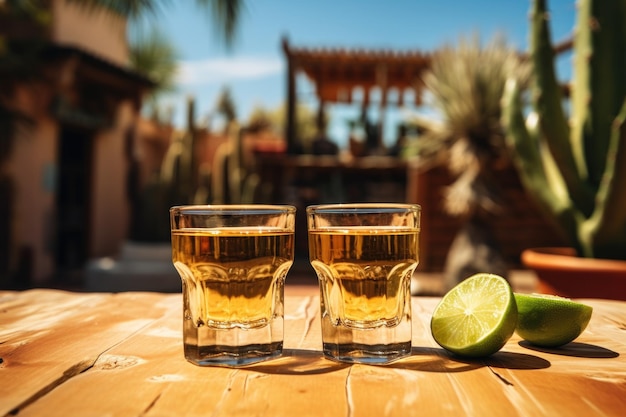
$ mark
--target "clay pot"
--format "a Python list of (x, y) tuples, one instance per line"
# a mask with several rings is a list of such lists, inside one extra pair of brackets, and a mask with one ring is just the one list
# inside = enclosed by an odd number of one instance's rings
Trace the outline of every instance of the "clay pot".
[(626, 261), (587, 258), (577, 257), (574, 248), (548, 247), (529, 249), (524, 251), (521, 256), (523, 264), (536, 272), (538, 279), (537, 292), (557, 295), (570, 298), (596, 298), (626, 300)]

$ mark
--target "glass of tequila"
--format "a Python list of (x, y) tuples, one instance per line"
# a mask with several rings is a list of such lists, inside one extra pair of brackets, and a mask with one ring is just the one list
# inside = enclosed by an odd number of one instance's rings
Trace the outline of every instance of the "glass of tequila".
[(307, 208), (308, 238), (310, 261), (318, 277), (320, 289), (323, 350), (325, 357), (345, 362), (375, 363), (384, 364), (409, 355), (411, 350), (411, 302), (410, 285), (411, 277), (419, 261), (420, 206), (409, 204), (340, 204), (311, 206)]
[(284, 280), (294, 260), (295, 207), (290, 206), (250, 205), (179, 206), (170, 208), (172, 255), (173, 263), (182, 280), (183, 306), (183, 333), (184, 353), (187, 360), (198, 365), (238, 366), (251, 364), (282, 355), (283, 342), (284, 298)]

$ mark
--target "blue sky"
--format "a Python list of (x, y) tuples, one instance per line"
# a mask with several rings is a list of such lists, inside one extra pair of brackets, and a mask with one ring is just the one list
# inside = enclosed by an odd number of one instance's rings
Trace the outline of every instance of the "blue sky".
[[(237, 40), (232, 50), (228, 51), (217, 40), (210, 19), (206, 12), (196, 8), (191, 0), (172, 2), (155, 22), (172, 40), (178, 52), (180, 63), (177, 90), (163, 101), (174, 108), (175, 121), (179, 124), (184, 120), (185, 97), (192, 95), (196, 97), (198, 117), (204, 117), (211, 111), (221, 90), (227, 85), (234, 98), (239, 117), (245, 120), (254, 107), (276, 108), (285, 101), (285, 60), (281, 47), (281, 37), (287, 36), (291, 45), (298, 47), (359, 48), (431, 51), (447, 43), (454, 43), (460, 36), (478, 33), (483, 40), (491, 39), (496, 33), (503, 33), (509, 42), (520, 49), (526, 49), (528, 34), (528, 13), (531, 0), (429, 0), (247, 0), (240, 24)], [(575, 0), (550, 0), (549, 4), (552, 20), (553, 39), (562, 40), (571, 34), (574, 24)], [(344, 142), (346, 133), (346, 118), (358, 113), (358, 109), (334, 106), (330, 108), (333, 125), (330, 133), (341, 146)], [(311, 87), (299, 81), (298, 92), (304, 100), (311, 95)]]

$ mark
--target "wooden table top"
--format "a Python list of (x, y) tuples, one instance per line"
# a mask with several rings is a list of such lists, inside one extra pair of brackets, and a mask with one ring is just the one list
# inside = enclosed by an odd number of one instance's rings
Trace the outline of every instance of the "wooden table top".
[(143, 293), (79, 293), (39, 289), (20, 292), (0, 291), (0, 416), (236, 416), (460, 416), (623, 416), (626, 409), (626, 302), (601, 300), (583, 300), (595, 308), (588, 329), (574, 342), (559, 350), (529, 348), (515, 334), (502, 350), (489, 358), (480, 360), (459, 360), (437, 346), (430, 334), (429, 325), (431, 314), (439, 299), (432, 297), (413, 297), (413, 355), (386, 366), (336, 363), (322, 357), (318, 297), (313, 289), (287, 293), (285, 304), (285, 350), (282, 358), (239, 369), (194, 366), (184, 359), (182, 349), (181, 294)]

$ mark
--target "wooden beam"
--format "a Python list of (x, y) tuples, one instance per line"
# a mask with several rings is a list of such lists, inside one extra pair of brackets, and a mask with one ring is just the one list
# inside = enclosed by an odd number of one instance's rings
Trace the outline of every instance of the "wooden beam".
[(285, 127), (285, 134), (287, 142), (287, 152), (291, 154), (295, 154), (297, 147), (297, 142), (296, 115), (296, 86), (294, 62), (291, 54), (287, 38), (285, 37), (282, 42), (284, 51), (287, 61), (287, 91)]

